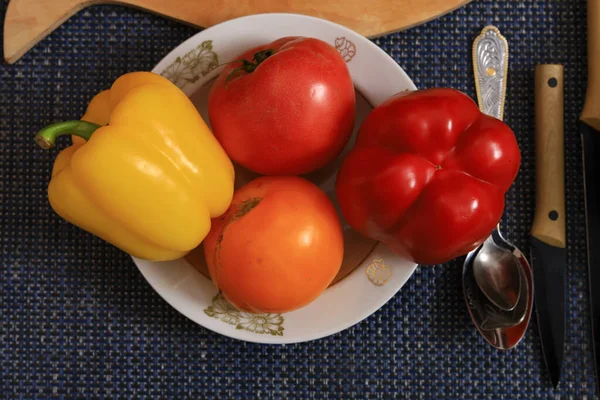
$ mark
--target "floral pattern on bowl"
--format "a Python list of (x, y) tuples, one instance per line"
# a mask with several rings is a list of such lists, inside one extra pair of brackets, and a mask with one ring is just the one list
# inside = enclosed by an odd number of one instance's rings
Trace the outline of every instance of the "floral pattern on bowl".
[(251, 313), (238, 310), (225, 299), (220, 292), (213, 299), (211, 305), (204, 310), (205, 314), (213, 318), (219, 319), (223, 322), (234, 326), (239, 329), (258, 334), (269, 334), (275, 336), (283, 336), (284, 328), (284, 318), (281, 314), (265, 313)]
[(392, 272), (390, 268), (386, 265), (383, 259), (375, 259), (367, 266), (366, 273), (369, 280), (376, 286), (382, 286), (386, 284), (392, 276)]
[(334, 43), (335, 47), (342, 56), (346, 62), (350, 62), (356, 53), (356, 47), (354, 43), (345, 37), (336, 38)]
[(187, 53), (182, 57), (178, 57), (166, 68), (162, 71), (161, 75), (168, 79), (180, 88), (182, 88), (191, 83), (195, 83), (201, 76), (203, 77), (219, 66), (219, 61), (217, 53), (213, 51), (213, 47), (212, 40), (205, 40), (195, 48)]

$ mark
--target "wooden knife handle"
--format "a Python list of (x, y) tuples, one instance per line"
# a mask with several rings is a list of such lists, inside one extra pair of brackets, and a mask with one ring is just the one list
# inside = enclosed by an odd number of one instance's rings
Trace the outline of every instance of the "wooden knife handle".
[(597, 130), (600, 130), (600, 0), (588, 0), (587, 16), (588, 24), (588, 44), (587, 48), (588, 54), (588, 83), (584, 108), (580, 119)]
[(534, 221), (531, 234), (538, 239), (553, 246), (564, 248), (566, 243), (565, 226), (564, 173), (564, 100), (563, 96), (564, 84), (564, 69), (562, 65), (537, 65), (535, 72), (535, 140), (536, 170), (536, 205)]

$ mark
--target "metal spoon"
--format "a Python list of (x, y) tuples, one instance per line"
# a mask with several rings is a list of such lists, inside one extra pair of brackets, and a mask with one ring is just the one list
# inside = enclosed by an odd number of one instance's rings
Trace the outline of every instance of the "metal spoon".
[[(500, 236), (498, 227), (495, 229), (496, 236), (492, 235), (483, 243), (482, 248), (475, 249), (477, 256), (472, 258), (474, 275), (478, 285), (483, 292), (492, 303), (503, 310), (510, 311), (514, 309), (519, 300), (521, 285), (519, 267), (511, 253), (504, 248), (504, 239)], [(508, 53), (508, 46), (506, 41), (495, 27), (486, 27), (474, 42), (473, 55), (474, 69), (479, 102), (482, 112), (499, 119), (503, 119)]]
[[(496, 307), (483, 295), (474, 279), (471, 262), (466, 262), (463, 271), (463, 288), (468, 310), (476, 329), (489, 344), (498, 349), (505, 350), (513, 348), (521, 341), (528, 326), (533, 306), (533, 273), (525, 257), (515, 248), (513, 253), (523, 268), (519, 269), (525, 282), (522, 286), (522, 291), (519, 303), (513, 311), (507, 312)], [(517, 309), (524, 306), (527, 311), (518, 319), (514, 314), (522, 314)]]
[(485, 295), (494, 305), (503, 310), (507, 311), (511, 311), (516, 307), (521, 295), (521, 285), (525, 283), (521, 279), (520, 268), (513, 254), (508, 250), (503, 247), (504, 242), (500, 235), (498, 227), (493, 232), (478, 250), (473, 260), (473, 272), (478, 286)]
[[(525, 318), (527, 311), (529, 297), (529, 280), (532, 280), (532, 275), (528, 276), (525, 268), (521, 268), (520, 264), (524, 263), (527, 264), (527, 260), (519, 250), (510, 244), (502, 243), (501, 246), (506, 246), (501, 248), (504, 257), (509, 254), (512, 261), (518, 262), (520, 266), (515, 269), (519, 275), (518, 279), (523, 283), (520, 287), (519, 299), (515, 307), (511, 310), (505, 310), (498, 307), (489, 300), (480, 289), (474, 276), (474, 272), (475, 264), (473, 260), (479, 257), (485, 246), (481, 246), (475, 251), (468, 254), (463, 269), (463, 279), (465, 295), (471, 316), (477, 321), (476, 325), (484, 330), (492, 330), (512, 327), (521, 323)], [(503, 240), (499, 232), (495, 230), (488, 240), (492, 242)], [(497, 244), (490, 245), (493, 246), (500, 248)]]
[[(470, 315), (479, 332), (492, 346), (505, 350), (514, 347), (521, 339), (529, 323), (533, 300), (533, 280), (531, 267), (521, 252), (502, 237), (498, 225), (485, 242), (467, 255), (463, 268), (463, 291)], [(489, 26), (484, 28), (473, 44), (473, 60), (477, 91), (480, 107), (483, 112), (499, 119), (503, 118), (507, 68), (508, 64), (508, 43), (495, 26)], [(509, 294), (493, 294), (495, 289), (506, 290), (505, 286), (511, 287)], [(487, 277), (493, 276), (495, 281), (485, 283)], [(506, 309), (501, 309), (496, 303), (502, 304)], [(484, 270), (474, 273), (473, 268)], [(481, 286), (476, 283), (481, 280)]]

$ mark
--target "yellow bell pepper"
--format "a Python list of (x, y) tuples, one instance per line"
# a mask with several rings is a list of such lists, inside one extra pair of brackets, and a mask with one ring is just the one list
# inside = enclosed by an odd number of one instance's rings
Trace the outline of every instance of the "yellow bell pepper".
[(232, 200), (234, 188), (234, 169), (230, 160), (189, 98), (176, 86), (162, 76), (148, 72), (132, 72), (119, 77), (109, 89), (94, 96), (81, 120), (61, 122), (47, 126), (36, 135), (36, 141), (43, 148), (53, 148), (56, 138), (62, 135), (72, 135), (73, 144), (59, 153), (55, 161), (48, 189), (49, 202), (56, 213), (69, 222), (103, 239), (133, 256), (144, 259), (162, 261), (180, 258), (201, 243), (210, 230), (211, 219), (224, 214)]

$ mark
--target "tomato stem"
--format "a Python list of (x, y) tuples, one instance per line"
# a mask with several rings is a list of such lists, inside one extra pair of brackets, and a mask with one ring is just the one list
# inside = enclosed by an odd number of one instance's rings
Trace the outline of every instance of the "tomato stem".
[(243, 59), (238, 61), (242, 63), (240, 67), (233, 69), (226, 79), (226, 84), (232, 76), (239, 71), (243, 71), (247, 73), (251, 73), (255, 71), (258, 66), (268, 58), (276, 52), (272, 49), (267, 49), (255, 53), (253, 59), (250, 61)]

